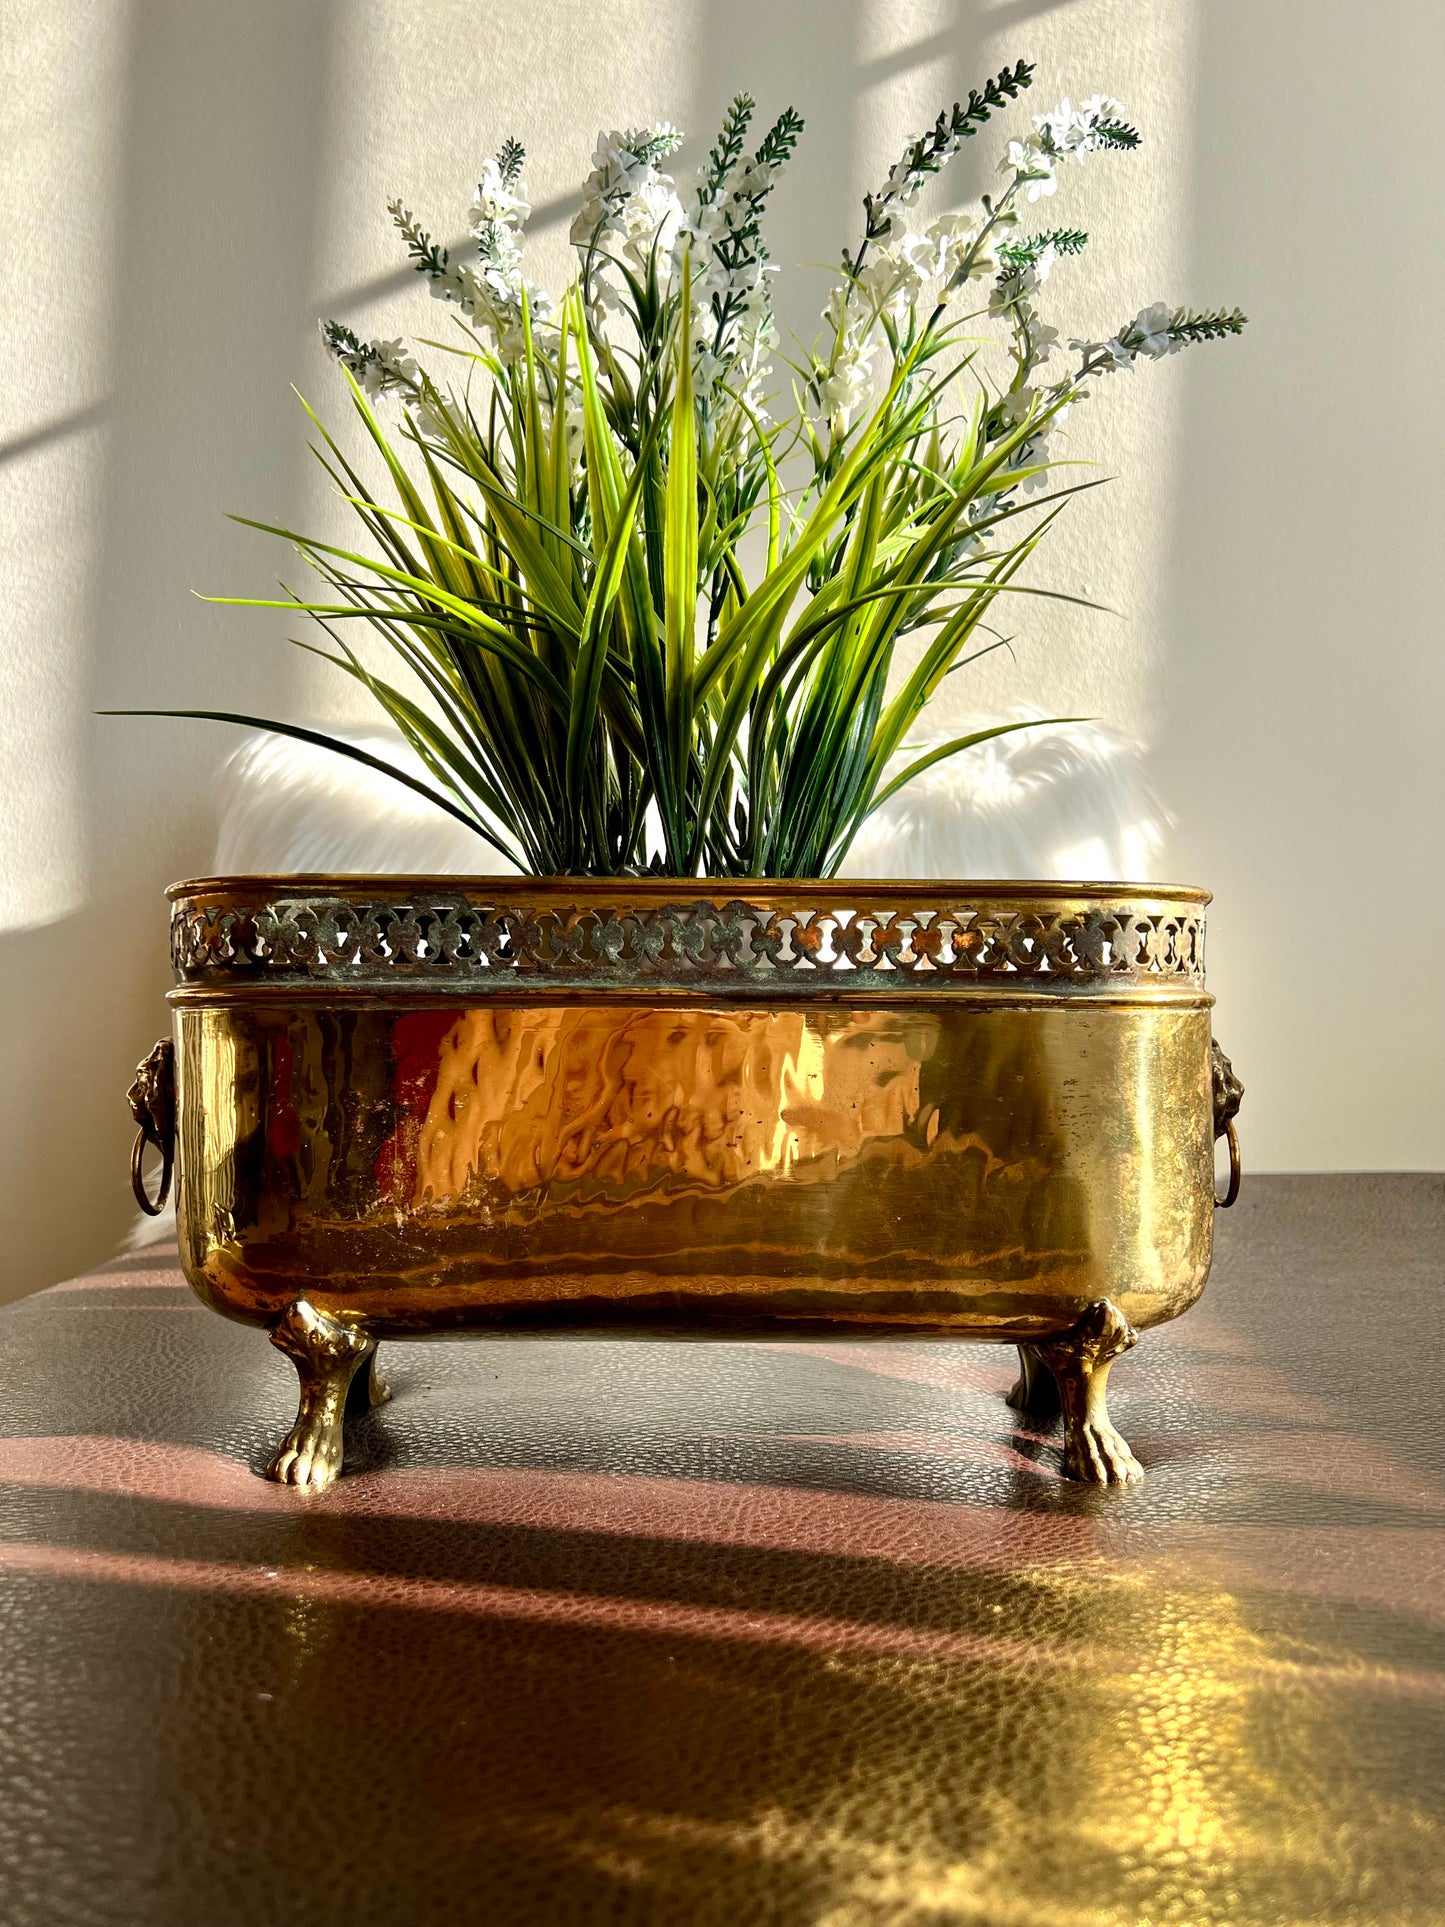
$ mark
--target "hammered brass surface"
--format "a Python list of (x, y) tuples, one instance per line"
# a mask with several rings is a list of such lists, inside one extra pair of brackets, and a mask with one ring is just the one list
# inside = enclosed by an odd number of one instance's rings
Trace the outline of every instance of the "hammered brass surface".
[(255, 1477), (291, 1413), (292, 1375), (268, 1345), (198, 1305), (170, 1254), (141, 1254), (0, 1312), (0, 1918), (7, 1927), (411, 1927), (1436, 1927), (1445, 1916), (1445, 1457), (1435, 1359), (1445, 1336), (1445, 1178), (1255, 1178), (1223, 1218), (1208, 1298), (1120, 1363), (1110, 1392), (1149, 1479), (1109, 1496), (1063, 1481), (1058, 1444), (1002, 1403), (1011, 1362), (995, 1349), (917, 1342), (748, 1346), (507, 1340), (392, 1348), (396, 1401), (355, 1428), (357, 1474), (316, 1497)]
[(297, 1297), (378, 1337), (469, 1327), (622, 1329), (655, 1334), (934, 1331), (1010, 1340), (1061, 1332), (1103, 1297), (1140, 1329), (1177, 1315), (1200, 1293), (1210, 1264), (1213, 1184), (1209, 1012), (1204, 998), (1164, 1005), (1113, 1000), (978, 1004), (962, 996), (925, 1002), (759, 1008), (600, 1003), (465, 1006), (231, 999), (177, 1009), (182, 1261), (201, 1296), (231, 1315), (271, 1324)]

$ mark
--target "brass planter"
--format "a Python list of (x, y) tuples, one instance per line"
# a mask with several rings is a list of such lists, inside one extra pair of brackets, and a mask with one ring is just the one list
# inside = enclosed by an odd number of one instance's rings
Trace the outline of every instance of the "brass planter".
[(237, 877), (172, 887), (174, 1044), (157, 1045), (131, 1093), (142, 1136), (175, 1161), (181, 1261), (196, 1292), (223, 1314), (264, 1326), (299, 1365), (301, 1413), (268, 1471), (283, 1482), (319, 1487), (337, 1474), (347, 1400), (384, 1397), (373, 1364), (378, 1339), (456, 1331), (716, 1337), (923, 1336), (1015, 1342), (1024, 1365), (1013, 1403), (1064, 1412), (1066, 1469), (1101, 1484), (1140, 1476), (1103, 1402), (1108, 1364), (1146, 1328), (1184, 1312), (1204, 1287), (1211, 1259), (1215, 1136), (1232, 1132), (1239, 1088), (1210, 1038), (1202, 890), (1092, 885)]

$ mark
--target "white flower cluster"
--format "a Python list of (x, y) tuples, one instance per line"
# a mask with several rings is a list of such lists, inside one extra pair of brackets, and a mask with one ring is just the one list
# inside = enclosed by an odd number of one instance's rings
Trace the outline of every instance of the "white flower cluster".
[(523, 228), (532, 208), (523, 190), (519, 164), (505, 172), (497, 160), (485, 161), (482, 175), (470, 208), (469, 232), (477, 242), (482, 266), (477, 277), (496, 301), (515, 304), (521, 287), (520, 265), (523, 248)]
[(389, 393), (400, 391), (412, 396), (420, 390), (420, 370), (400, 339), (363, 342), (351, 329), (334, 321), (322, 320), (319, 325), (324, 344), (331, 356), (351, 373), (367, 395), (374, 398)]
[(641, 129), (598, 134), (592, 170), (585, 184), (583, 204), (572, 224), (569, 237), (589, 269), (588, 297), (595, 308), (614, 309), (621, 298), (612, 270), (622, 264), (638, 277), (645, 277), (653, 258), (668, 263), (684, 212), (672, 178), (656, 164), (677, 149), (683, 134), (668, 122)]
[(766, 278), (777, 271), (767, 260), (759, 230), (759, 212), (782, 167), (741, 155), (713, 189), (703, 174), (691, 187), (673, 248), (678, 271), (685, 250), (689, 257), (696, 351), (695, 377), (699, 394), (707, 395), (729, 375), (740, 378), (744, 398), (755, 411), (761, 406), (759, 390), (770, 369), (762, 358), (778, 341)]
[(454, 303), (489, 339), (502, 364), (513, 365), (524, 353), (523, 303), (525, 298), (535, 330), (545, 328), (555, 310), (547, 292), (526, 282), (522, 274), (523, 228), (531, 210), (522, 179), (523, 150), (509, 142), (498, 158), (486, 160), (470, 210), (470, 232), (477, 244), (479, 267), (453, 262), (447, 250), (436, 246), (398, 199), (388, 208), (418, 270), (427, 276), (431, 296)]
[(1153, 361), (1179, 351), (1185, 342), (1173, 329), (1174, 312), (1161, 301), (1142, 309), (1133, 322), (1105, 342), (1072, 339), (1069, 346), (1081, 356), (1081, 374), (1129, 371), (1140, 354)]
[[(1068, 404), (1058, 409), (1013, 454), (1009, 468), (1002, 471), (999, 478), (999, 493), (1004, 494), (1016, 485), (1020, 493), (1026, 497), (1050, 487), (1050, 478), (1040, 467), (1050, 461), (1051, 436), (1062, 427), (1070, 411)], [(1040, 392), (1026, 385), (1005, 396), (1001, 405), (1001, 412), (1009, 430), (1027, 422), (1038, 409), (1052, 405), (1057, 400), (1059, 389)], [(1032, 469), (1039, 472), (1021, 474), (1016, 484), (1012, 478), (1015, 473)]]
[(1016, 351), (1025, 375), (1050, 359), (1059, 341), (1059, 331), (1041, 318), (1032, 298), (1047, 279), (1057, 257), (1056, 249), (1046, 245), (1031, 262), (1007, 264), (995, 283), (989, 305), (991, 314), (1007, 317), (1015, 332)]
[(677, 288), (685, 254), (689, 260), (697, 393), (706, 398), (722, 380), (739, 379), (750, 407), (759, 407), (758, 387), (769, 371), (761, 358), (777, 339), (766, 282), (772, 272), (757, 232), (759, 211), (781, 167), (740, 154), (717, 183), (704, 172), (680, 194), (675, 180), (658, 166), (682, 141), (681, 131), (664, 122), (644, 129), (599, 134), (582, 206), (571, 227), (570, 239), (583, 258), (589, 301), (597, 318), (623, 307), (621, 269), (642, 281), (655, 265), (665, 294)]
[(958, 151), (966, 136), (961, 126), (937, 134), (927, 145), (927, 159), (920, 165), (918, 143), (912, 144), (890, 170), (884, 188), (874, 199), (879, 209), (896, 201), (905, 207), (913, 204), (928, 179), (942, 170)]
[(1058, 184), (1058, 169), (1063, 160), (1070, 158), (1081, 164), (1087, 155), (1100, 147), (1123, 144), (1112, 131), (1122, 126), (1122, 110), (1118, 102), (1100, 93), (1074, 109), (1067, 97), (1050, 113), (1034, 118), (1035, 137), (1026, 141), (1010, 140), (999, 170), (1014, 175), (1014, 186), (1023, 188), (1030, 203), (1054, 194)]
[(817, 365), (807, 387), (811, 413), (827, 426), (834, 441), (843, 439), (854, 417), (868, 399), (872, 388), (874, 358), (879, 345), (873, 336), (878, 311), (857, 299), (855, 282), (835, 286), (823, 315), (833, 333), (833, 350), (828, 365)]
[[(1088, 236), (1065, 226), (1028, 236), (1018, 234), (1020, 205), (1054, 195), (1064, 161), (1140, 144), (1117, 102), (1103, 93), (1035, 117), (1029, 138), (1009, 141), (1000, 168), (1010, 178), (995, 198), (925, 223), (913, 212), (921, 190), (984, 121), (1027, 84), (1032, 70), (1021, 62), (909, 144), (878, 193), (865, 196), (862, 244), (847, 255), (825, 311), (826, 334), (803, 372), (802, 403), (821, 433), (811, 435), (815, 456), (827, 463), (892, 372), (933, 383), (913, 354), (961, 340), (962, 316), (944, 316), (982, 278), (994, 282), (983, 307), (1010, 327), (1013, 365), (1005, 392), (984, 386), (983, 438), (992, 448), (1025, 436), (982, 504), (1047, 485), (1023, 472), (1048, 461), (1048, 436), (1062, 418), (1061, 406), (1086, 377), (1172, 354), (1187, 343), (1240, 332), (1239, 311), (1193, 313), (1153, 304), (1107, 341), (1071, 341), (1078, 367), (1042, 386), (1039, 373), (1059, 352), (1060, 334), (1039, 313), (1038, 297), (1060, 255), (1077, 255)], [(626, 346), (645, 368), (666, 353), (683, 276), (690, 287), (689, 328), (703, 433), (735, 395), (761, 417), (767, 354), (777, 345), (762, 224), (763, 210), (803, 126), (788, 107), (750, 155), (744, 147), (756, 103), (739, 93), (699, 176), (680, 186), (663, 167), (683, 138), (671, 123), (600, 133), (570, 238), (581, 259), (580, 292), (590, 330), (632, 325), (637, 339)], [(523, 149), (511, 139), (483, 167), (469, 214), (476, 259), (454, 262), (396, 201), (390, 211), (433, 295), (457, 305), (507, 368), (524, 355), (526, 314), (544, 365), (538, 398), (547, 430), (559, 409), (574, 470), (583, 460), (582, 416), (576, 375), (562, 375), (553, 303), (522, 277), (524, 229), (532, 208), (522, 179)], [(470, 433), (397, 341), (366, 343), (338, 323), (322, 324), (328, 346), (370, 394), (398, 393), (439, 432)], [(728, 444), (739, 461), (748, 436), (733, 423)], [(959, 369), (973, 361), (975, 342), (960, 356)]]
[(936, 285), (940, 295), (955, 296), (970, 280), (985, 277), (996, 269), (987, 217), (982, 212), (946, 214), (921, 231), (912, 228), (896, 213), (889, 217), (888, 228), (857, 277), (857, 284), (871, 294), (877, 310), (900, 314)]
[(876, 325), (883, 315), (899, 320), (926, 298), (944, 302), (957, 298), (971, 281), (993, 274), (1000, 265), (993, 251), (993, 222), (981, 211), (947, 213), (923, 229), (914, 228), (896, 211), (887, 218), (886, 229), (859, 270), (833, 289), (823, 317), (833, 337), (834, 350), (826, 370), (816, 370), (808, 391), (814, 417), (827, 423), (835, 438), (842, 436), (871, 391), (875, 356), (880, 346)]
[(487, 229), (502, 228), (514, 233), (520, 231), (530, 214), (532, 206), (526, 197), (520, 172), (520, 163), (508, 166), (505, 173), (500, 159), (488, 158), (483, 165), (482, 175), (470, 208), (471, 232), (480, 237)]
[(885, 314), (899, 320), (932, 289), (937, 299), (949, 299), (966, 281), (992, 273), (998, 264), (987, 247), (984, 217), (949, 213), (924, 229), (912, 228), (897, 214), (889, 214), (886, 230), (861, 268), (833, 288), (822, 316), (832, 337), (832, 352), (826, 366), (817, 366), (807, 388), (808, 409), (836, 440), (845, 435), (873, 388), (873, 365), (880, 348), (878, 319)]
[(1042, 320), (1032, 299), (1057, 261), (1057, 250), (1049, 243), (1026, 262), (1009, 260), (997, 247), (1019, 220), (1013, 202), (1021, 195), (1033, 202), (1056, 191), (1058, 166), (1068, 157), (1080, 162), (1097, 147), (1131, 145), (1138, 139), (1124, 124), (1119, 103), (1100, 93), (1075, 108), (1067, 98), (1050, 113), (1035, 118), (1035, 138), (1010, 141), (999, 168), (1013, 177), (997, 201), (974, 213), (949, 213), (922, 230), (912, 225), (901, 211), (913, 204), (926, 180), (943, 168), (964, 137), (941, 126), (930, 142), (912, 144), (892, 169), (882, 190), (868, 199), (869, 239), (854, 265), (845, 262), (846, 282), (833, 296), (823, 318), (830, 324), (834, 344), (826, 368), (816, 367), (808, 390), (813, 414), (829, 423), (835, 439), (843, 434), (870, 391), (876, 343), (873, 328), (881, 316), (901, 320), (926, 298), (955, 300), (975, 278), (998, 275), (988, 308), (1011, 321), (1023, 377), (1050, 359), (1059, 342), (1059, 331)]

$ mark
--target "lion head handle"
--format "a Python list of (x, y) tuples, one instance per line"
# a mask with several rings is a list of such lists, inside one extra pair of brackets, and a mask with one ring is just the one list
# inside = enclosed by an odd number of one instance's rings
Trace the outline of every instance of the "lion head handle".
[(1239, 1110), (1244, 1090), (1242, 1083), (1234, 1071), (1230, 1061), (1216, 1041), (1211, 1040), (1211, 1072), (1215, 1137), (1223, 1136)]
[(1229, 1060), (1216, 1041), (1211, 1040), (1211, 1072), (1214, 1137), (1227, 1136), (1230, 1156), (1230, 1173), (1227, 1195), (1216, 1202), (1222, 1207), (1233, 1204), (1238, 1195), (1240, 1183), (1240, 1166), (1238, 1142), (1234, 1127), (1234, 1119), (1240, 1107), (1244, 1089)]
[[(163, 1209), (170, 1187), (173, 1164), (175, 1129), (174, 1048), (170, 1038), (159, 1041), (139, 1066), (127, 1096), (138, 1128), (131, 1159), (132, 1186), (138, 1205), (147, 1215), (156, 1216)], [(147, 1144), (155, 1145), (162, 1157), (161, 1186), (153, 1202), (146, 1193), (142, 1173), (143, 1152)]]

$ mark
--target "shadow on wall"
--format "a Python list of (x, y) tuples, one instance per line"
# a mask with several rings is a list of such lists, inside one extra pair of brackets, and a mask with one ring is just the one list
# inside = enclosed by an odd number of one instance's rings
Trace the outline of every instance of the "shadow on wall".
[[(252, 539), (223, 519), (224, 506), (256, 506), (285, 523), (303, 506), (303, 449), (289, 389), (314, 330), (317, 225), (335, 24), (331, 0), (254, 0), (243, 10), (196, 8), (184, 0), (135, 0), (119, 71), (105, 78), (124, 98), (114, 203), (110, 299), (104, 305), (109, 395), (13, 438), (0, 457), (19, 462), (107, 422), (86, 624), (72, 639), (79, 701), (72, 719), (82, 794), (81, 909), (37, 926), (0, 932), (0, 1051), (7, 1068), (0, 1208), (7, 1244), (0, 1299), (13, 1297), (93, 1261), (118, 1242), (132, 1214), (125, 1174), (130, 1128), (124, 1097), (136, 1060), (166, 1025), (163, 885), (207, 866), (213, 846), (212, 774), (235, 742), (205, 727), (91, 717), (93, 708), (168, 701), (217, 681), (211, 666), (222, 652), (227, 703), (241, 710), (284, 711), (290, 667), (279, 635), (241, 652), (224, 613), (194, 601), (190, 589), (249, 580), (257, 563)], [(859, 4), (796, 6), (779, 29), (778, 10), (751, 0), (726, 15), (709, 8), (699, 70), (720, 75), (718, 105), (749, 76), (720, 76), (739, 48), (775, 47), (772, 70), (808, 77), (818, 173), (833, 183), (828, 225), (845, 216), (850, 191), (852, 54)], [(781, 258), (810, 258), (815, 240), (801, 206), (778, 238)], [(61, 197), (94, 191), (84, 180), (62, 182)], [(64, 326), (63, 316), (47, 313), (34, 327)]]
[[(136, 1060), (165, 1026), (164, 883), (209, 866), (213, 845), (212, 774), (235, 743), (205, 727), (91, 717), (92, 708), (167, 701), (223, 683), (227, 707), (275, 712), (286, 708), (289, 654), (275, 632), (240, 651), (226, 613), (192, 600), (189, 589), (251, 580), (257, 563), (250, 537), (223, 519), (223, 506), (257, 507), (284, 524), (304, 505), (303, 453), (289, 388), (314, 329), (319, 204), (337, 22), (331, 0), (254, 0), (243, 11), (195, 7), (182, 0), (135, 0), (117, 84), (125, 105), (114, 199), (111, 298), (104, 305), (109, 394), (13, 438), (0, 457), (20, 462), (106, 424), (87, 622), (71, 643), (80, 698), (70, 726), (80, 773), (83, 909), (0, 935), (0, 1044), (10, 1076), (1, 1184), (8, 1257), (0, 1298), (12, 1297), (92, 1261), (117, 1242), (128, 1220), (126, 1087)], [(704, 9), (694, 76), (698, 131), (715, 126), (735, 90), (758, 87), (763, 124), (790, 98), (808, 118), (806, 167), (778, 198), (771, 241), (779, 262), (820, 264), (785, 281), (779, 310), (784, 339), (812, 340), (823, 303), (823, 269), (858, 222), (857, 126), (873, 88), (943, 57), (954, 92), (972, 78), (982, 40), (1069, 0), (1019, 0), (993, 12), (967, 0), (890, 53), (868, 52), (869, 0), (742, 0)], [(960, 187), (977, 192), (981, 158), (964, 155)], [(565, 214), (549, 203), (536, 224)]]
[[(14, 439), (3, 455), (18, 462), (107, 418), (86, 624), (74, 637), (37, 626), (18, 646), (70, 649), (76, 657), (75, 761), (82, 787), (81, 910), (48, 924), (0, 933), (0, 1053), (7, 1068), (0, 1206), (6, 1257), (0, 1300), (41, 1285), (113, 1249), (129, 1220), (127, 1087), (137, 1058), (166, 1025), (163, 885), (207, 860), (214, 839), (209, 807), (212, 765), (229, 745), (198, 727), (92, 718), (91, 709), (174, 699), (208, 679), (208, 654), (225, 648), (226, 681), (238, 707), (284, 703), (288, 666), (278, 637), (245, 652), (189, 589), (243, 580), (256, 560), (220, 507), (263, 502), (285, 520), (299, 504), (302, 460), (288, 384), (314, 323), (309, 312), (332, 12), (329, 0), (253, 0), (243, 9), (196, 7), (185, 0), (134, 0), (122, 72), (106, 78), (124, 91), (125, 117), (115, 192), (111, 298), (102, 303), (110, 395), (72, 417)], [(107, 191), (80, 178), (60, 183), (64, 197)], [(46, 311), (31, 327), (65, 329), (65, 315)]]

